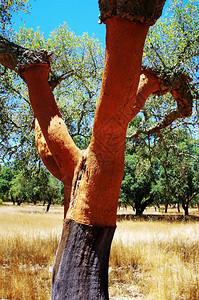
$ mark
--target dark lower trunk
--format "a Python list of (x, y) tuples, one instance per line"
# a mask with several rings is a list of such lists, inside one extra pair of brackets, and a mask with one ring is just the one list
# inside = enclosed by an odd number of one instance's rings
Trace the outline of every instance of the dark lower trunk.
[(53, 271), (52, 294), (52, 300), (102, 300), (109, 299), (108, 292), (108, 266), (111, 244), (115, 228), (116, 227), (102, 227), (80, 224), (70, 220), (64, 227), (61, 239), (57, 253)]
[(179, 213), (180, 211), (180, 205), (178, 201), (177, 205), (177, 209)]
[(168, 209), (168, 203), (166, 203), (165, 206), (165, 213), (167, 213)]
[(136, 210), (135, 215), (141, 217), (146, 207), (142, 205), (135, 205), (135, 212)]
[(51, 197), (48, 201), (48, 206), (47, 204), (46, 212), (48, 212), (50, 208), (52, 201)]
[(188, 208), (187, 206), (184, 211), (185, 211), (185, 216), (188, 216), (189, 215)]
[(185, 216), (188, 216), (189, 215), (188, 208), (188, 203), (182, 203), (182, 208), (183, 206)]

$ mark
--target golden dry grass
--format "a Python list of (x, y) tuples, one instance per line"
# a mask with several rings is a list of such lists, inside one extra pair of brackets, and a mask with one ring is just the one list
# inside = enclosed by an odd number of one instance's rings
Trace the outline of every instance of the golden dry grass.
[[(162, 300), (195, 300), (199, 299), (199, 279), (198, 275), (199, 265), (199, 224), (195, 222), (178, 223), (135, 221), (123, 221), (118, 223), (118, 227), (116, 231), (111, 251), (109, 276), (110, 278), (110, 299), (116, 299), (120, 300), (127, 299)], [(51, 209), (50, 213), (45, 213), (43, 207), (36, 207), (32, 206), (24, 207), (12, 207), (0, 206), (0, 298), (20, 300), (50, 300), (51, 280), (52, 267), (57, 246), (62, 227), (62, 209)]]
[(22, 300), (45, 300), (50, 299), (51, 281), (52, 266), (62, 226), (61, 215), (52, 213), (46, 214), (45, 212), (35, 213), (29, 213), (26, 209), (14, 207), (7, 209), (0, 207), (0, 264), (0, 298)]
[[(110, 263), (111, 269), (110, 273), (111, 289), (110, 289), (113, 299), (134, 299), (161, 300), (195, 300), (199, 299), (199, 224), (195, 222), (185, 223), (151, 222), (141, 221), (134, 222), (130, 221), (124, 221), (119, 224), (112, 247)], [(122, 286), (121, 282), (125, 283)]]

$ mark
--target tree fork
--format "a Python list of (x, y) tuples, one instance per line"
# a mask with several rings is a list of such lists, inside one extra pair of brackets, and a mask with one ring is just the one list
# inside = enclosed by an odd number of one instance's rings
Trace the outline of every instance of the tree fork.
[(145, 68), (141, 71), (140, 82), (138, 88), (135, 105), (133, 108), (133, 118), (139, 112), (144, 105), (148, 97), (152, 94), (158, 95), (163, 95), (170, 91), (177, 103), (177, 107), (166, 113), (162, 119), (150, 127), (146, 129), (142, 130), (138, 129), (133, 135), (126, 137), (129, 139), (133, 138), (137, 139), (140, 134), (148, 134), (159, 133), (161, 129), (165, 128), (174, 122), (177, 118), (185, 118), (191, 116), (192, 112), (193, 97), (190, 90), (189, 83), (192, 80), (183, 74), (176, 74), (170, 78), (163, 76), (157, 72), (149, 68)]
[(135, 102), (136, 94), (140, 76), (143, 48), (145, 39), (149, 28), (149, 24), (142, 24), (123, 19), (116, 16), (106, 20), (107, 33), (106, 38), (105, 58), (103, 75), (100, 95), (96, 110), (91, 141), (89, 148), (86, 168), (81, 181), (75, 204), (70, 206), (66, 217), (73, 220), (78, 223), (90, 224), (101, 226), (115, 226), (119, 193), (123, 176), (124, 164), (124, 156), (126, 133), (128, 124), (132, 118), (132, 108)]

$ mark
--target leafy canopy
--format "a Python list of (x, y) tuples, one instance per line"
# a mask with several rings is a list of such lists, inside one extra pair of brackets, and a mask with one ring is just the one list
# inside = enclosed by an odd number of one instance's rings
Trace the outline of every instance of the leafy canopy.
[(30, 10), (29, 0), (1, 0), (0, 3), (0, 35), (7, 35), (9, 34), (12, 27), (12, 20), (13, 14), (18, 14), (21, 10), (21, 12), (28, 13)]

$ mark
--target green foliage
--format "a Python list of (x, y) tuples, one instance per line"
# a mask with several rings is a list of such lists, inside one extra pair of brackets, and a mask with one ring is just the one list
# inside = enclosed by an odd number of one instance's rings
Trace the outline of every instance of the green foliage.
[[(180, 137), (178, 137), (174, 134), (172, 137), (173, 143), (175, 142), (176, 138), (178, 139), (177, 147), (172, 147), (169, 153), (166, 163), (170, 187), (170, 189), (172, 192), (172, 198), (174, 202), (178, 202), (182, 203), (187, 201), (195, 193), (199, 193), (198, 177), (199, 155), (197, 147), (199, 142), (192, 139), (192, 138), (187, 136), (187, 134), (181, 130), (180, 133)], [(196, 199), (193, 199), (192, 203), (194, 203)]]
[(9, 191), (10, 199), (13, 199), (15, 201), (19, 201), (31, 202), (35, 203), (39, 201), (45, 202), (51, 200), (55, 203), (61, 203), (63, 199), (62, 190), (62, 184), (57, 181), (44, 167), (37, 167), (36, 169), (30, 168), (26, 168), (22, 170), (15, 170), (15, 174), (13, 178), (10, 183), (10, 187)]
[(198, 13), (199, 9), (199, 3), (194, 0), (190, 0), (185, 6), (182, 0), (171, 0), (165, 16), (162, 17), (155, 25), (151, 27), (145, 43), (144, 57), (143, 61), (145, 65), (150, 66), (159, 71), (163, 76), (163, 74), (171, 76), (176, 73), (183, 72), (188, 73), (193, 78), (197, 77), (199, 54), (198, 48), (199, 34), (199, 17)]
[(4, 200), (0, 199), (0, 205), (3, 205), (3, 201)]
[[(151, 198), (155, 204), (161, 204), (184, 203), (194, 195), (194, 194), (199, 192), (199, 172), (198, 174), (199, 159), (198, 140), (193, 138), (192, 134), (185, 129), (181, 128), (177, 128), (171, 132), (162, 133), (157, 136), (150, 136), (139, 138), (139, 140), (129, 140), (127, 143), (127, 147), (125, 161), (125, 172), (121, 190), (120, 200), (125, 203), (127, 202), (134, 206), (138, 205), (143, 206), (145, 202)], [(191, 201), (192, 205), (198, 201), (198, 195)]]
[[(143, 64), (146, 66), (151, 68), (157, 72), (164, 81), (164, 84), (171, 87), (173, 83), (180, 74), (186, 74), (190, 79), (189, 88), (193, 98), (193, 113), (191, 118), (183, 120), (179, 119), (170, 126), (178, 126), (183, 123), (193, 131), (195, 126), (198, 122), (197, 104), (199, 92), (199, 71), (198, 67), (199, 63), (199, 52), (198, 48), (199, 36), (199, 5), (197, 0), (189, 0), (185, 6), (182, 0), (171, 0), (165, 15), (160, 18), (155, 25), (150, 28), (145, 44), (143, 58)], [(167, 94), (163, 96), (152, 96), (148, 99), (143, 111), (147, 117), (144, 119), (144, 126), (147, 128), (156, 122), (161, 120), (166, 113), (176, 107), (176, 103), (171, 95)]]
[(8, 198), (9, 194), (9, 191), (11, 186), (11, 182), (13, 177), (13, 173), (11, 169), (7, 166), (9, 165), (3, 165), (5, 166), (0, 166), (0, 198), (4, 201)]
[(152, 199), (150, 198), (151, 188), (153, 180), (153, 175), (151, 171), (151, 167), (149, 163), (146, 159), (139, 160), (139, 156), (135, 153), (131, 154), (126, 154), (125, 159), (125, 165), (124, 178), (122, 182), (120, 197), (120, 201), (126, 204), (130, 204), (133, 208), (135, 207), (137, 216), (141, 214), (148, 204), (152, 202)]
[(28, 13), (30, 9), (29, 2), (29, 0), (1, 0), (0, 5), (0, 35), (5, 34), (3, 35), (8, 34), (8, 31), (10, 31), (11, 27), (12, 20), (13, 14), (19, 13), (20, 11), (24, 13)]

